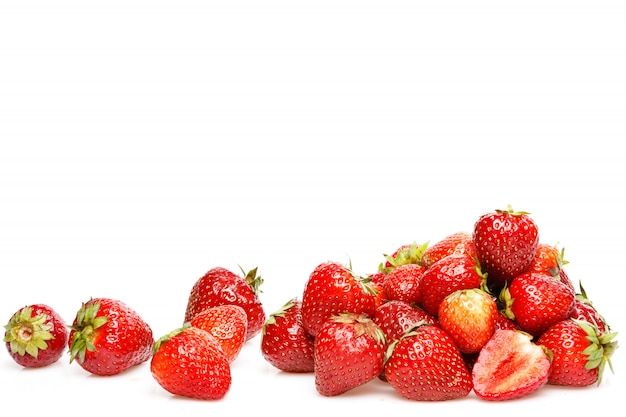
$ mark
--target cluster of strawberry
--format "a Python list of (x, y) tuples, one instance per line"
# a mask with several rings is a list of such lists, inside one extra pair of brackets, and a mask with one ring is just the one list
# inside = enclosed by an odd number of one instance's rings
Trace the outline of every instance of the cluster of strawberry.
[(95, 375), (108, 376), (117, 375), (134, 366), (150, 361), (150, 371), (157, 383), (172, 394), (200, 399), (222, 399), (231, 387), (230, 363), (237, 358), (245, 342), (259, 334), (266, 317), (258, 295), (261, 278), (255, 269), (241, 276), (218, 266), (212, 269), (196, 282), (190, 293), (182, 325), (155, 341), (151, 328), (138, 313), (120, 300), (105, 298), (93, 298), (82, 304), (69, 327), (57, 311), (45, 304), (32, 304), (19, 309), (5, 326), (4, 340), (9, 353), (18, 364), (30, 368), (44, 367), (58, 361), (64, 352), (69, 351), (70, 363), (77, 362), (85, 370)]
[(310, 274), (301, 297), (295, 297), (268, 318), (263, 327), (261, 346), (263, 357), (275, 367), (285, 372), (313, 372), (317, 391), (324, 396), (339, 395), (377, 378), (390, 384), (402, 397), (413, 400), (436, 401), (463, 398), (473, 391), (477, 397), (489, 401), (514, 399), (530, 394), (546, 384), (581, 387), (600, 382), (605, 367), (617, 346), (615, 335), (581, 288), (578, 293), (564, 269), (563, 250), (539, 241), (538, 227), (527, 212), (516, 212), (509, 208), (479, 216), (471, 233), (455, 233), (432, 245), (405, 244), (384, 259), (376, 272), (366, 277), (355, 276), (350, 266), (334, 262), (320, 263)]

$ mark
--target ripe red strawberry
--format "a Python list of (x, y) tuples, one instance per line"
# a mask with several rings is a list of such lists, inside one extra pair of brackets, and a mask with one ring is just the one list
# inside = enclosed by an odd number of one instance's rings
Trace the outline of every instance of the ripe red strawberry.
[(521, 329), (537, 337), (552, 325), (568, 317), (574, 307), (575, 295), (571, 289), (558, 279), (544, 273), (531, 272), (521, 274), (512, 280), (509, 288), (505, 288), (500, 295), (500, 299), (506, 307), (505, 312), (509, 318), (513, 319), (517, 322)]
[(537, 226), (527, 212), (515, 212), (509, 204), (508, 210), (500, 210), (482, 215), (474, 224), (473, 239), (481, 266), (487, 274), (490, 287), (501, 288), (515, 277), (525, 271), (532, 262), (537, 250), (539, 235)]
[(425, 268), (417, 264), (404, 264), (396, 267), (387, 274), (383, 283), (383, 287), (384, 293), (388, 300), (398, 300), (410, 303), (419, 303), (421, 299), (419, 283), (424, 273)]
[(158, 339), (154, 346), (154, 352), (150, 364), (150, 370), (153, 377), (159, 385), (167, 391), (175, 395), (204, 400), (220, 400), (228, 393), (232, 381), (230, 363), (224, 354), (218, 341), (206, 331), (196, 327), (187, 324)]
[(550, 370), (550, 358), (543, 348), (533, 343), (531, 335), (517, 330), (497, 330), (480, 352), (472, 368), (472, 376), (474, 391), (479, 398), (491, 401), (509, 400), (522, 397), (534, 392), (547, 383)]
[(378, 307), (373, 315), (372, 319), (380, 328), (383, 332), (388, 345), (400, 339), (404, 334), (415, 327), (419, 324), (425, 324), (438, 325), (437, 320), (431, 315), (420, 308), (399, 300), (391, 300)]
[(600, 332), (597, 327), (584, 320), (566, 319), (553, 325), (539, 337), (537, 344), (544, 346), (551, 352), (552, 362), (552, 369), (548, 380), (549, 384), (581, 387), (595, 383), (600, 384), (606, 363), (612, 369), (610, 359), (618, 344), (614, 339), (618, 333)]
[(313, 339), (303, 327), (301, 306), (302, 302), (297, 298), (293, 298), (284, 305), (277, 311), (271, 314), (263, 327), (261, 335), (261, 353), (265, 360), (278, 369), (285, 372), (305, 373), (314, 371), (314, 346)]
[(580, 293), (577, 293), (573, 309), (569, 317), (573, 319), (583, 320), (588, 322), (597, 327), (599, 331), (603, 333), (609, 331), (609, 327), (605, 319), (597, 310), (589, 299), (581, 283), (580, 286)]
[(16, 312), (5, 326), (4, 340), (9, 353), (16, 363), (25, 367), (33, 368), (47, 366), (57, 361), (65, 351), (69, 332), (64, 320), (56, 311), (46, 304), (34, 304), (25, 306)]
[(108, 298), (93, 298), (82, 304), (77, 313), (70, 331), (68, 344), (70, 353), (70, 362), (77, 361), (81, 367), (92, 374), (101, 375), (114, 375), (150, 359), (154, 339), (150, 326), (142, 319), (138, 313), (121, 301)]
[(367, 314), (371, 316), (374, 312), (376, 307), (376, 293), (368, 285), (365, 279), (354, 274), (350, 267), (330, 261), (319, 264), (311, 273), (306, 283), (302, 298), (302, 313), (303, 325), (309, 334), (315, 337), (323, 323), (331, 316), (346, 312)]
[(421, 306), (430, 314), (436, 316), (438, 313), (439, 305), (443, 299), (453, 292), (460, 289), (479, 288), (484, 286), (485, 281), (485, 277), (475, 259), (470, 257), (465, 254), (452, 254), (436, 262), (428, 269), (424, 273), (420, 281)]
[(451, 254), (465, 254), (473, 258), (473, 257), (477, 256), (471, 233), (465, 232), (457, 232), (446, 237), (425, 249), (425, 250), (421, 258), (421, 263), (425, 268), (429, 268), (437, 261)]
[(226, 304), (209, 308), (197, 314), (191, 319), (190, 324), (195, 327), (201, 328), (211, 334), (217, 341), (220, 345), (228, 361), (231, 362), (238, 356), (246, 340), (247, 328), (247, 316), (245, 311), (239, 306), (230, 304)]
[(384, 263), (380, 265), (379, 270), (386, 273), (401, 265), (410, 264), (417, 264), (421, 265), (422, 263), (421, 259), (424, 252), (428, 246), (428, 242), (418, 245), (415, 241), (411, 244), (404, 244), (399, 247), (390, 255), (384, 255), (385, 259)]
[(401, 339), (390, 346), (384, 369), (385, 380), (403, 397), (411, 400), (426, 401), (439, 401), (456, 399), (465, 397), (472, 391), (472, 384), (471, 377), (460, 351), (448, 334), (438, 326), (424, 325), (406, 333)]
[(559, 250), (558, 246), (539, 242), (537, 248), (537, 249), (532, 261), (525, 272), (540, 272), (547, 273), (552, 276), (557, 277), (564, 265), (565, 265), (569, 262), (564, 259), (564, 249), (562, 248)]
[(203, 276), (195, 282), (190, 292), (184, 318), (185, 322), (190, 321), (195, 315), (208, 308), (226, 304), (239, 305), (246, 312), (248, 323), (246, 340), (250, 340), (260, 332), (266, 317), (263, 306), (259, 298), (260, 288), (263, 282), (261, 276), (257, 275), (257, 267), (242, 276), (238, 275), (222, 267), (214, 267)]
[(458, 290), (449, 295), (440, 303), (438, 317), (440, 325), (450, 336), (457, 345), (462, 353), (478, 353), (492, 336), (496, 328), (497, 315), (500, 314), (494, 298), (483, 290), (474, 288), (472, 289)]
[(377, 325), (364, 314), (343, 313), (326, 320), (320, 328), (314, 343), (315, 383), (317, 391), (324, 396), (336, 396), (360, 386), (376, 378), (381, 374), (383, 367), (386, 343), (383, 333)]

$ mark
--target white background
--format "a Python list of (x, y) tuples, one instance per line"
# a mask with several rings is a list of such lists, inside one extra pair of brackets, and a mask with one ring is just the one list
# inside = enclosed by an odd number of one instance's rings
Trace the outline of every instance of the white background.
[[(70, 322), (82, 302), (98, 295), (121, 299), (145, 317), (158, 337), (181, 324), (189, 291), (195, 281), (213, 266), (248, 269), (257, 266), (265, 281), (261, 297), (268, 314), (301, 292), (312, 269), (323, 260), (350, 261), (357, 273), (373, 273), (385, 254), (405, 243), (435, 241), (459, 230), (471, 231), (478, 215), (509, 204), (532, 213), (543, 241), (565, 246), (569, 274), (574, 282), (582, 280), (592, 300), (616, 331), (624, 330), (624, 240), (626, 105), (626, 4), (622, 1), (492, 1), (382, 2), (210, 1), (0, 2), (0, 315), (5, 322), (24, 304), (49, 303)], [(171, 397), (152, 380), (147, 363), (110, 379), (91, 376), (64, 357), (48, 369), (23, 370), (6, 354), (0, 356), (0, 393), (14, 405), (63, 401), (74, 410), (90, 407), (94, 415), (130, 408), (154, 413), (252, 411), (264, 414), (303, 405), (324, 413), (336, 410), (455, 411), (517, 414), (556, 404), (562, 412), (622, 404), (626, 371), (621, 349), (614, 354), (615, 376), (608, 371), (602, 386), (579, 389), (548, 387), (520, 401), (492, 404), (471, 396), (459, 401), (429, 404), (405, 401), (379, 380), (337, 398), (325, 398), (316, 393), (312, 375), (280, 374), (263, 361), (255, 337), (232, 366), (233, 384), (225, 400), (210, 403)]]

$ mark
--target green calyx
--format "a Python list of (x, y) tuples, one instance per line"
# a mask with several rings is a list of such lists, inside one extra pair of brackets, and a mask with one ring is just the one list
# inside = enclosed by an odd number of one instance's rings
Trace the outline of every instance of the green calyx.
[(262, 292), (260, 288), (264, 281), (261, 276), (262, 275), (257, 275), (258, 271), (258, 267), (256, 267), (247, 272), (240, 266), (239, 267), (242, 272), (245, 281), (249, 284), (253, 291), (257, 297)]
[(516, 211), (513, 209), (511, 204), (508, 204), (508, 205), (506, 210), (498, 209), (494, 210), (498, 213), (504, 213), (509, 214), (515, 216), (520, 216), (532, 214), (530, 212), (520, 211)]
[(55, 339), (50, 331), (53, 326), (46, 323), (48, 318), (46, 314), (42, 314), (32, 317), (32, 307), (26, 306), (15, 314), (13, 316), (5, 327), (6, 332), (3, 341), (10, 344), (11, 352), (19, 354), (21, 356), (28, 354), (36, 359), (40, 350), (45, 350), (48, 346), (45, 341)]
[(583, 352), (587, 357), (587, 361), (585, 365), (585, 369), (594, 369), (598, 368), (598, 378), (597, 385), (600, 385), (605, 367), (608, 364), (613, 374), (614, 372), (610, 359), (614, 352), (619, 345), (615, 339), (617, 332), (600, 332), (596, 326), (584, 320), (573, 320), (586, 332), (586, 339), (591, 343)]
[(91, 301), (83, 303), (77, 314), (76, 323), (70, 327), (74, 332), (71, 342), (70, 351), (70, 363), (77, 358), (80, 363), (84, 362), (86, 352), (96, 350), (93, 340), (97, 329), (104, 325), (109, 319), (105, 316), (97, 316), (100, 306), (100, 302), (95, 302)]
[(191, 327), (191, 322), (186, 322), (180, 327), (175, 329), (156, 340), (153, 346), (152, 350), (153, 354), (157, 352), (163, 344), (167, 342), (172, 338), (180, 334), (187, 329)]
[(400, 249), (393, 255), (384, 255), (385, 259), (391, 266), (386, 268), (385, 269), (384, 264), (379, 265), (379, 272), (387, 273), (399, 266), (407, 264), (416, 264), (421, 265), (423, 255), (429, 245), (429, 241), (419, 245), (415, 241), (412, 244)]

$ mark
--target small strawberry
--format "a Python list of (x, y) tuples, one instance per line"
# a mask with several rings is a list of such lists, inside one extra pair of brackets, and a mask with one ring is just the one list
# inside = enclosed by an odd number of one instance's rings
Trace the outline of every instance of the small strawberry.
[(374, 312), (376, 307), (376, 293), (367, 283), (367, 279), (355, 275), (349, 267), (336, 262), (328, 261), (320, 264), (312, 271), (306, 283), (302, 298), (302, 313), (303, 325), (309, 334), (315, 337), (323, 323), (331, 316), (346, 312), (367, 314), (371, 316)]
[(472, 384), (471, 377), (463, 358), (457, 346), (446, 332), (439, 327), (428, 325), (422, 325), (408, 332), (398, 341), (390, 345), (387, 354), (384, 370), (385, 379), (401, 396), (409, 400), (426, 401), (439, 401), (456, 399), (465, 397), (472, 391)]
[(383, 369), (384, 357), (386, 344), (384, 336), (380, 328), (364, 314), (343, 313), (326, 320), (320, 328), (314, 343), (315, 383), (317, 391), (324, 396), (336, 396), (363, 385), (379, 376)]
[(547, 273), (552, 276), (557, 277), (564, 265), (565, 265), (569, 262), (564, 259), (564, 248), (559, 249), (557, 245), (552, 245), (540, 242), (537, 247), (537, 249), (532, 261), (525, 272), (540, 272)]
[(522, 397), (536, 391), (547, 383), (550, 370), (550, 358), (543, 348), (533, 343), (531, 335), (517, 330), (497, 330), (481, 351), (472, 368), (472, 376), (474, 391), (477, 396), (483, 400), (496, 401), (509, 400)]
[(479, 288), (484, 287), (486, 279), (475, 259), (470, 257), (465, 254), (452, 254), (436, 262), (429, 268), (424, 273), (420, 281), (421, 306), (429, 313), (435, 317), (438, 313), (439, 305), (443, 299), (453, 292), (460, 289)]
[(515, 212), (509, 204), (508, 210), (500, 210), (482, 215), (474, 224), (473, 239), (479, 261), (483, 269), (487, 273), (490, 287), (501, 288), (515, 277), (525, 271), (532, 262), (537, 250), (539, 235), (537, 226), (527, 212)]
[(313, 339), (303, 327), (301, 307), (302, 303), (297, 297), (288, 301), (277, 311), (271, 314), (263, 327), (261, 335), (261, 353), (265, 360), (278, 369), (285, 372), (305, 373), (314, 371), (314, 344)]
[(447, 296), (439, 305), (438, 319), (441, 327), (446, 331), (457, 345), (462, 353), (478, 353), (492, 336), (496, 328), (497, 315), (500, 314), (494, 298), (486, 292), (476, 288), (458, 290)]
[(195, 327), (201, 328), (211, 334), (219, 343), (228, 361), (231, 362), (238, 356), (246, 340), (247, 328), (247, 316), (242, 307), (231, 304), (226, 304), (209, 308), (197, 314), (191, 319), (190, 324)]
[(573, 319), (583, 320), (588, 322), (597, 327), (599, 331), (603, 333), (609, 331), (609, 327), (605, 319), (597, 310), (589, 299), (586, 292), (581, 283), (579, 283), (580, 293), (575, 294), (575, 303), (569, 317)]
[(384, 255), (385, 260), (384, 263), (379, 266), (379, 270), (385, 273), (387, 273), (399, 266), (407, 264), (416, 264), (421, 265), (422, 263), (421, 259), (424, 252), (428, 246), (428, 242), (418, 245), (415, 241), (411, 244), (404, 244), (399, 247), (390, 255)]
[(218, 400), (223, 398), (229, 391), (232, 381), (230, 363), (224, 354), (218, 341), (206, 331), (187, 324), (158, 339), (154, 345), (154, 352), (150, 364), (150, 370), (153, 377), (160, 386), (172, 394), (180, 396), (204, 400)]
[(438, 325), (437, 320), (431, 315), (420, 308), (399, 300), (391, 300), (378, 307), (373, 315), (372, 320), (380, 327), (384, 334), (388, 344), (400, 339), (405, 333), (420, 324), (425, 324)]
[(420, 303), (420, 290), (419, 283), (424, 273), (425, 268), (417, 264), (404, 264), (396, 267), (387, 274), (383, 283), (383, 287), (384, 293), (388, 300), (398, 300), (410, 303)]
[(4, 341), (9, 353), (16, 363), (25, 367), (32, 368), (47, 366), (57, 361), (65, 351), (69, 332), (63, 319), (56, 311), (46, 304), (32, 304), (19, 309), (11, 318), (5, 327)]
[(108, 298), (93, 298), (82, 304), (77, 313), (70, 331), (68, 344), (70, 355), (70, 362), (76, 360), (83, 369), (95, 375), (114, 375), (149, 360), (154, 340), (151, 328), (134, 310), (121, 301)]
[(617, 346), (617, 341), (614, 340), (617, 333), (601, 332), (595, 325), (583, 320), (566, 319), (553, 325), (540, 336), (537, 343), (550, 351), (552, 359), (552, 369), (548, 380), (549, 384), (581, 387), (595, 383), (600, 384), (605, 367), (607, 363), (613, 372), (610, 359)]
[(425, 268), (429, 268), (437, 261), (451, 254), (466, 254), (472, 258), (477, 256), (472, 236), (470, 233), (464, 232), (457, 232), (446, 237), (425, 249), (425, 250), (421, 258), (421, 263)]
[(246, 340), (250, 340), (260, 332), (266, 317), (263, 306), (259, 298), (260, 288), (263, 282), (261, 276), (257, 275), (257, 267), (246, 273), (242, 270), (243, 276), (238, 275), (222, 267), (214, 267), (203, 276), (195, 282), (190, 292), (183, 322), (189, 322), (195, 315), (208, 308), (226, 304), (238, 305), (243, 308), (247, 315), (248, 324)]
[(537, 337), (552, 325), (568, 317), (573, 309), (575, 300), (575, 294), (570, 288), (558, 279), (545, 273), (530, 272), (519, 275), (512, 280), (509, 287), (502, 290), (500, 294), (500, 299), (505, 306), (505, 313), (509, 318), (514, 319), (521, 329)]

